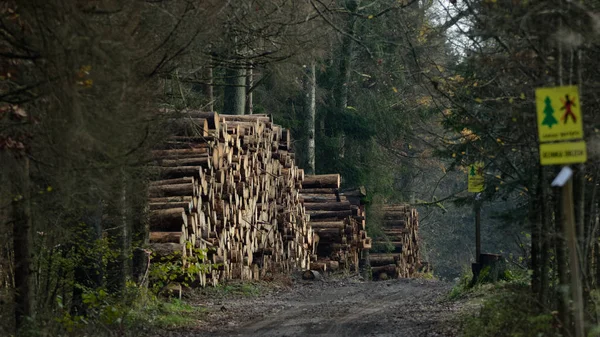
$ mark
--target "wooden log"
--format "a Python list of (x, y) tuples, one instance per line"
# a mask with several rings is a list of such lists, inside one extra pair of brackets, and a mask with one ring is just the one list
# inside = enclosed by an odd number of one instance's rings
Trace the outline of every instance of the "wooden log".
[(206, 147), (196, 147), (200, 144), (195, 144), (193, 148), (174, 149), (162, 150), (156, 150), (152, 151), (152, 156), (155, 158), (170, 159), (175, 158), (179, 158), (200, 157), (209, 154), (209, 145), (205, 143)]
[(186, 212), (187, 213), (194, 211), (194, 208), (191, 201), (182, 201), (178, 202), (155, 202), (157, 203), (150, 202), (148, 205), (150, 210), (156, 210), (174, 208), (183, 208)]
[(327, 263), (325, 262), (311, 262), (310, 265), (310, 270), (312, 270), (324, 272), (327, 270)]
[(326, 175), (318, 175), (306, 176), (302, 184), (303, 188), (334, 188), (339, 189), (341, 181), (341, 178), (339, 174), (330, 174)]
[(171, 197), (153, 197), (149, 198), (149, 202), (152, 203), (164, 203), (177, 202), (192, 201), (194, 197), (190, 196), (175, 196)]
[[(304, 186), (301, 190), (302, 195), (315, 194), (337, 194), (339, 189), (335, 188), (304, 188)], [(311, 176), (306, 175), (302, 181), (303, 183), (306, 178)]]
[(167, 121), (167, 127), (171, 132), (171, 134), (179, 136), (208, 136), (209, 129), (207, 120), (203, 118), (194, 118), (189, 117), (185, 118), (174, 118)]
[(150, 232), (150, 234), (149, 239), (150, 243), (172, 243), (183, 244), (186, 240), (182, 232)]
[(149, 193), (150, 197), (162, 197), (167, 196), (165, 197), (176, 196), (192, 196), (196, 195), (193, 183), (182, 183), (184, 184), (161, 185), (149, 186)]
[(181, 177), (183, 178), (167, 179), (159, 180), (150, 182), (150, 186), (168, 185), (179, 184), (193, 183), (195, 178), (191, 177)]
[(149, 167), (149, 171), (154, 174), (162, 178), (172, 178), (191, 177), (200, 178), (201, 175), (199, 167), (191, 166), (170, 167), (152, 166), (154, 167)]
[(220, 124), (221, 124), (218, 112), (205, 112), (194, 110), (185, 110), (180, 112), (177, 116), (185, 118), (197, 118), (206, 119), (209, 129), (214, 130), (219, 130)]
[(339, 262), (337, 261), (328, 261), (327, 264), (327, 269), (331, 271), (335, 271), (339, 270)]
[(372, 267), (371, 269), (374, 274), (376, 274), (384, 272), (392, 275), (396, 274), (397, 266), (396, 264), (388, 264), (388, 265)]
[(259, 121), (265, 123), (271, 123), (271, 118), (269, 115), (265, 114), (240, 115), (229, 115), (221, 114), (220, 116), (220, 120), (226, 122), (233, 121), (250, 122), (254, 122)]
[(400, 259), (400, 255), (398, 254), (378, 254), (370, 253), (369, 255), (369, 259), (372, 266), (380, 266), (384, 265), (397, 264), (399, 259)]
[(187, 217), (183, 208), (173, 208), (169, 209), (163, 209), (159, 210), (151, 211), (149, 215), (149, 225), (151, 231), (169, 231), (173, 232), (180, 231), (182, 226), (186, 221)]
[(311, 225), (313, 229), (324, 228), (334, 228), (343, 229), (346, 227), (346, 223), (343, 221), (335, 221), (333, 222), (315, 222), (311, 223)]
[(172, 257), (170, 258), (180, 259), (184, 256), (186, 256), (185, 249), (185, 245), (181, 244), (173, 243), (152, 243), (154, 244), (149, 244), (149, 248), (152, 252), (152, 260), (159, 260), (162, 258), (167, 258)]
[(351, 206), (349, 202), (345, 201), (346, 202), (328, 202), (310, 203), (304, 202), (304, 206), (307, 211), (309, 210), (330, 211), (335, 211), (346, 210), (350, 209), (350, 205)]
[(343, 219), (354, 214), (352, 210), (341, 210), (339, 211), (307, 211), (306, 213), (310, 215), (311, 220), (322, 219)]
[(406, 221), (402, 219), (385, 219), (385, 216), (383, 221), (382, 219), (382, 226), (385, 227), (397, 227), (404, 228), (406, 225)]
[(191, 166), (202, 167), (206, 169), (212, 168), (212, 158), (208, 156), (202, 157), (189, 158), (167, 159), (161, 159), (157, 160), (157, 164), (164, 167), (180, 167)]

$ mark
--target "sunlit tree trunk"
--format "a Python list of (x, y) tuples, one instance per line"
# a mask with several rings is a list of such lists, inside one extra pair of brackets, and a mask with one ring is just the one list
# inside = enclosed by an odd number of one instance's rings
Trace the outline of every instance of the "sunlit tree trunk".
[(315, 140), (315, 128), (316, 106), (316, 82), (315, 65), (313, 61), (306, 69), (305, 90), (305, 114), (307, 123), (307, 161), (308, 163), (306, 173), (310, 175), (315, 174), (315, 151), (316, 147)]

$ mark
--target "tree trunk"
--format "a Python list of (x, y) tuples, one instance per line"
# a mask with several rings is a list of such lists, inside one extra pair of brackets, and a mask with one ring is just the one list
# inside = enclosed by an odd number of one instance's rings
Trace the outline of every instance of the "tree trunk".
[[(75, 267), (74, 274), (74, 278), (75, 284), (90, 289), (94, 289), (99, 288), (102, 284), (103, 275), (102, 260), (103, 256), (94, 246), (102, 237), (104, 207), (96, 188), (91, 188), (89, 192), (89, 198), (87, 202), (90, 206), (90, 211), (82, 219), (84, 227), (78, 229), (79, 242), (87, 246), (83, 250), (93, 251), (98, 253), (94, 255), (87, 255), (82, 257), (82, 262)], [(73, 296), (71, 310), (72, 314), (82, 315), (86, 315), (86, 306), (84, 305), (82, 297), (84, 288), (77, 286), (73, 287)]]
[[(350, 81), (352, 52), (354, 44), (354, 39), (353, 41), (356, 20), (356, 16), (350, 15), (346, 24), (346, 28), (344, 36), (342, 38), (342, 43), (339, 56), (339, 74), (334, 93), (334, 97), (336, 101), (337, 113), (341, 114), (345, 113), (348, 102), (348, 86)], [(359, 4), (359, 0), (346, 0), (346, 8), (351, 12), (355, 11)]]
[(244, 115), (246, 96), (246, 78), (245, 69), (238, 65), (233, 64), (228, 68), (226, 69), (225, 76), (225, 81), (226, 85), (224, 91), (224, 97), (223, 114)]
[(118, 173), (117, 182), (115, 186), (115, 196), (111, 198), (111, 202), (117, 202), (109, 209), (116, 215), (112, 218), (111, 227), (107, 231), (111, 240), (112, 249), (116, 252), (114, 260), (109, 263), (108, 270), (109, 275), (107, 287), (114, 293), (121, 293), (125, 288), (126, 281), (129, 274), (128, 262), (129, 250), (128, 244), (129, 226), (127, 187), (127, 175), (122, 171)]
[(306, 93), (305, 108), (305, 115), (307, 119), (307, 157), (308, 165), (305, 172), (307, 175), (311, 175), (315, 174), (315, 127), (316, 105), (316, 84), (315, 63), (312, 61), (307, 70), (307, 77), (305, 81), (306, 86), (305, 89)]
[(558, 305), (559, 319), (564, 331), (568, 330), (570, 326), (569, 303), (570, 302), (568, 269), (566, 253), (566, 242), (563, 234), (562, 223), (563, 212), (562, 211), (561, 192), (557, 189), (554, 194), (555, 218), (555, 245), (556, 265), (558, 280), (558, 287), (556, 287), (558, 292)]
[(540, 195), (538, 194), (532, 198), (529, 213), (529, 219), (531, 231), (531, 267), (532, 271), (531, 282), (531, 289), (534, 294), (539, 294), (541, 287), (541, 282), (540, 278), (541, 274), (540, 265), (540, 233), (541, 217), (540, 213), (541, 209), (540, 201)]
[(33, 316), (34, 301), (33, 290), (33, 278), (31, 266), (32, 256), (32, 229), (30, 184), (30, 166), (28, 157), (21, 158), (22, 165), (21, 172), (21, 176), (15, 180), (13, 195), (17, 196), (13, 202), (13, 236), (14, 258), (15, 269), (14, 273), (15, 283), (15, 293), (14, 297), (15, 305), (14, 309), (16, 324), (16, 330), (19, 331), (25, 324), (25, 318)]
[(203, 83), (202, 90), (205, 97), (206, 102), (206, 111), (214, 111), (214, 101), (213, 80), (214, 82), (213, 75), (213, 71), (212, 58), (209, 64), (205, 67), (203, 77)]
[(540, 261), (540, 290), (538, 298), (541, 306), (546, 307), (548, 296), (548, 291), (550, 284), (549, 276), (550, 252), (550, 241), (548, 233), (551, 231), (550, 215), (551, 205), (551, 199), (549, 198), (548, 191), (547, 171), (545, 167), (540, 166), (540, 176), (541, 180), (540, 184), (541, 212), (541, 223), (540, 238), (541, 242)]
[(253, 65), (250, 61), (247, 66), (246, 73), (246, 79), (245, 77), (246, 85), (246, 89), (245, 114), (248, 115), (252, 115), (253, 113), (253, 95), (252, 91), (254, 83)]

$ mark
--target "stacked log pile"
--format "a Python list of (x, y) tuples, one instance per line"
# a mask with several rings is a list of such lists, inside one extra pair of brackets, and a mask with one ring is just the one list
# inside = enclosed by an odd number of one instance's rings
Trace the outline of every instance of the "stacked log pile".
[(371, 253), (369, 257), (372, 271), (374, 278), (384, 280), (390, 278), (409, 278), (414, 276), (416, 272), (420, 271), (424, 264), (420, 259), (419, 247), (418, 230), (419, 223), (417, 210), (405, 204), (399, 204), (395, 205), (384, 205), (382, 208), (382, 229), (385, 237), (378, 238), (374, 245), (389, 247), (391, 251), (384, 253)]
[(306, 176), (302, 183), (301, 198), (307, 213), (310, 217), (310, 225), (314, 232), (313, 260), (317, 261), (310, 263), (310, 269), (318, 271), (334, 271), (340, 268), (353, 271), (357, 269), (362, 250), (370, 248), (371, 239), (367, 237), (365, 225), (365, 207), (355, 200), (347, 197), (339, 190), (341, 181), (340, 174), (329, 174), (321, 175)]
[(267, 115), (228, 116), (210, 112), (187, 111), (176, 115), (171, 121), (170, 138), (163, 144), (163, 148), (153, 151), (154, 163), (152, 167), (156, 180), (151, 183), (149, 190), (149, 205), (150, 247), (154, 254), (153, 261), (167, 258), (180, 260), (184, 267), (209, 265), (208, 273), (197, 271), (199, 285), (215, 285), (220, 281), (230, 279), (257, 280), (272, 272), (287, 272), (296, 268), (308, 269), (313, 251), (313, 233), (299, 198), (299, 192), (304, 178), (303, 171), (295, 166), (289, 132), (272, 122)]

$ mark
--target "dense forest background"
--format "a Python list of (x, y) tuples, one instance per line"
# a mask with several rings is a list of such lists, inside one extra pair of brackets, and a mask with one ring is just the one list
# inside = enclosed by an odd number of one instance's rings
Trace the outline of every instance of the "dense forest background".
[(486, 186), (483, 197), (483, 251), (503, 254), (515, 267), (531, 271), (533, 290), (544, 304), (554, 301), (557, 286), (566, 278), (557, 197), (548, 185), (556, 170), (538, 166), (534, 88), (572, 83), (580, 86), (590, 162), (576, 168), (575, 186), (576, 218), (582, 256), (582, 271), (589, 290), (598, 283), (598, 207), (597, 86), (598, 1), (470, 1), (358, 0), (126, 1), (12, 0), (0, 4), (0, 238), (0, 289), (7, 294), (17, 286), (17, 326), (29, 315), (50, 316), (57, 308), (72, 313), (85, 312), (85, 292), (101, 284), (110, 293), (121, 293), (135, 277), (135, 250), (144, 246), (144, 191), (150, 150), (166, 133), (159, 109), (185, 109), (212, 110), (226, 114), (272, 113), (274, 121), (292, 130), (298, 165), (313, 173), (341, 173), (344, 187), (366, 186), (369, 206), (368, 229), (371, 236), (379, 236), (377, 206), (387, 202), (407, 202), (419, 208), (424, 255), (440, 278), (457, 278), (474, 258), (473, 194), (467, 193), (466, 166), (477, 161), (485, 162)]

